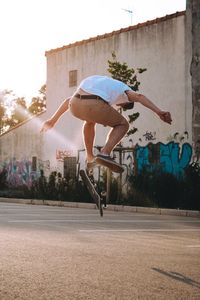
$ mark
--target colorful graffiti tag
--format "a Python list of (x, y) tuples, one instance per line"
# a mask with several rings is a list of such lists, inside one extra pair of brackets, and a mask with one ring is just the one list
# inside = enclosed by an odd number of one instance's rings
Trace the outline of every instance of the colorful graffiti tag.
[[(33, 161), (32, 161), (28, 159), (17, 160), (16, 158), (12, 158), (0, 163), (0, 172), (1, 174), (2, 170), (6, 170), (7, 174), (7, 182), (9, 186), (13, 186), (13, 187), (25, 185), (29, 187), (30, 187), (35, 179), (39, 177), (40, 173), (38, 169), (37, 167), (37, 169), (33, 171)], [(39, 168), (46, 166), (46, 164), (48, 168), (48, 160), (47, 162), (43, 162), (39, 159), (38, 164)]]
[[(159, 168), (178, 177), (182, 176), (184, 173), (184, 169), (191, 163), (193, 150), (191, 145), (188, 143), (180, 143), (172, 141), (167, 144), (160, 143), (154, 144), (150, 143), (145, 146), (136, 145), (136, 147), (126, 147), (128, 148), (120, 147), (117, 151), (113, 151), (117, 161), (120, 161), (126, 168), (126, 176), (133, 174), (137, 171), (139, 173), (145, 168), (149, 170), (153, 170)], [(15, 158), (8, 159), (4, 162), (0, 162), (0, 173), (5, 169), (7, 173), (7, 181), (10, 186), (20, 186), (25, 185), (30, 187), (35, 179), (37, 179), (40, 175), (40, 169), (45, 170), (50, 170), (50, 161), (44, 161), (37, 159), (35, 161), (36, 165), (33, 169), (33, 156), (32, 160), (26, 159), (19, 160)], [(195, 150), (195, 160), (199, 159), (199, 148)], [(60, 158), (62, 158), (63, 153), (58, 152)]]
[[(163, 171), (170, 173), (178, 177), (184, 175), (184, 170), (189, 164), (191, 160), (192, 156), (192, 149), (191, 144), (185, 143), (180, 146), (180, 143), (171, 142), (167, 144), (160, 143), (153, 145), (154, 144), (149, 144), (143, 147), (137, 145), (135, 151), (135, 155), (137, 166), (138, 172), (141, 172), (145, 167), (149, 169), (155, 169), (156, 166), (161, 167)], [(154, 158), (152, 161), (152, 156)], [(151, 152), (154, 151), (154, 154)]]
[(26, 159), (20, 161), (15, 158), (13, 158), (2, 163), (0, 167), (0, 171), (3, 169), (7, 171), (7, 180), (9, 185), (12, 186), (23, 186), (21, 185), (31, 186), (32, 182), (37, 175), (35, 171), (34, 173), (32, 170), (32, 162)]

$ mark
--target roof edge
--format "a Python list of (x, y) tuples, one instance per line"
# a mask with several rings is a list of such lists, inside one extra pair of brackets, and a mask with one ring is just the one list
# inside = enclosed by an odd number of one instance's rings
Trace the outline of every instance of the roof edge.
[(30, 121), (35, 118), (40, 116), (46, 112), (46, 110), (45, 110), (41, 112), (36, 115), (33, 115), (29, 118), (21, 122), (15, 126), (9, 129), (5, 132), (0, 135), (0, 138), (5, 135), (18, 128), (22, 126)]
[(70, 48), (78, 46), (94, 41), (102, 39), (113, 36), (114, 35), (129, 31), (137, 29), (143, 27), (155, 24), (171, 19), (181, 16), (185, 15), (186, 11), (185, 10), (183, 11), (177, 12), (169, 15), (151, 20), (146, 21), (142, 23), (138, 23), (138, 24), (116, 30), (109, 33), (107, 33), (93, 37), (83, 40), (68, 44), (58, 48), (52, 49), (45, 51), (45, 56)]

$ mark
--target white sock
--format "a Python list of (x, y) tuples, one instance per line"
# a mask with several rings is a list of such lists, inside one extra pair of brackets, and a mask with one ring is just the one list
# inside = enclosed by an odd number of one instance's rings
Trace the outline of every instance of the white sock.
[(109, 157), (111, 155), (108, 154), (100, 153), (102, 156)]

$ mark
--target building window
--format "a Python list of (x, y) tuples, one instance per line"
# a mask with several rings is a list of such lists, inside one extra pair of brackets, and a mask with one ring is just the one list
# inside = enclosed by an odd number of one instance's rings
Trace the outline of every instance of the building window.
[(73, 70), (69, 71), (69, 87), (72, 87), (77, 86), (77, 70)]
[(76, 177), (76, 165), (77, 161), (76, 157), (65, 157), (64, 160), (64, 177), (67, 179), (75, 179)]

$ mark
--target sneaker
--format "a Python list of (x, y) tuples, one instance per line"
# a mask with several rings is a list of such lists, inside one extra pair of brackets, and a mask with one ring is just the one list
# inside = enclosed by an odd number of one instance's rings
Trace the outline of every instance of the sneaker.
[(118, 173), (122, 173), (124, 170), (124, 168), (118, 163), (113, 160), (115, 159), (113, 159), (109, 156), (101, 154), (98, 154), (96, 157), (95, 161), (96, 163), (106, 167), (110, 169), (112, 171)]

